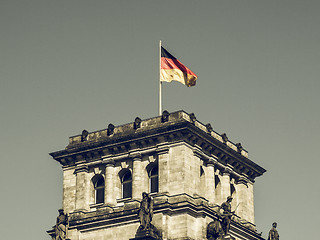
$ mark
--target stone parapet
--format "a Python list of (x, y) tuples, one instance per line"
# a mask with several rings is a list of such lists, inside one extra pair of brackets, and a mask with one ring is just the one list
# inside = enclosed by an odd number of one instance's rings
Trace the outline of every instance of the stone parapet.
[(182, 141), (192, 146), (198, 146), (200, 151), (209, 156), (213, 155), (217, 158), (219, 163), (223, 165), (230, 165), (235, 172), (239, 174), (245, 174), (252, 181), (258, 176), (262, 175), (265, 171), (263, 168), (248, 159), (248, 153), (242, 148), (241, 144), (234, 144), (222, 134), (220, 135), (207, 127), (197, 120), (190, 121), (190, 115), (183, 111), (179, 111), (170, 114), (168, 121), (162, 123), (161, 116), (149, 119), (142, 120), (139, 128), (134, 128), (134, 123), (131, 123), (119, 126), (115, 126), (112, 134), (106, 129), (89, 133), (85, 138), (80, 135), (70, 137), (69, 144), (65, 150), (50, 153), (50, 155), (65, 167), (76, 165), (83, 162), (91, 163), (99, 161), (103, 158), (112, 157), (116, 162), (118, 158), (129, 157), (130, 151), (140, 151), (141, 154), (152, 151), (151, 149), (163, 146), (157, 150), (165, 149), (166, 145)]
[[(154, 214), (152, 224), (163, 233), (163, 239), (182, 239), (181, 236), (186, 237), (183, 239), (205, 239), (206, 229), (207, 224), (212, 221), (219, 218), (217, 214), (218, 205), (210, 206), (205, 198), (197, 197), (193, 197), (186, 194), (171, 195), (163, 194), (153, 194), (154, 204)], [(80, 234), (82, 240), (92, 239), (91, 231), (95, 231), (95, 237), (99, 239), (99, 234), (105, 236), (109, 236), (113, 231), (118, 233), (117, 238), (112, 238), (119, 240), (135, 239), (135, 234), (139, 226), (138, 217), (139, 202), (135, 200), (127, 200), (122, 207), (112, 207), (104, 205), (97, 207), (97, 211), (91, 212), (74, 212), (69, 214), (70, 223), (69, 224), (69, 231), (71, 236), (76, 236)], [(250, 227), (244, 219), (242, 224), (241, 218), (237, 217), (237, 219), (232, 220), (230, 234), (237, 239), (237, 235), (246, 233), (252, 240), (258, 239), (262, 239), (260, 235), (255, 231), (251, 223)], [(54, 234), (54, 230), (47, 231), (50, 235)], [(165, 224), (166, 221), (171, 224)], [(125, 229), (121, 226), (127, 226)]]

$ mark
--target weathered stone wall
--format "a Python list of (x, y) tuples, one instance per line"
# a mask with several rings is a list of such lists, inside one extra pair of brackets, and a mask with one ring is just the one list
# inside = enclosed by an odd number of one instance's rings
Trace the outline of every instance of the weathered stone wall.
[(175, 146), (171, 146), (169, 152), (169, 163), (168, 167), (169, 177), (168, 175), (169, 181), (169, 188), (168, 190), (169, 194), (173, 195), (182, 193), (186, 193), (192, 196), (195, 194), (199, 194), (200, 178), (200, 160), (194, 156), (193, 150), (189, 147), (184, 144), (178, 144)]
[[(233, 196), (232, 209), (234, 210), (239, 202), (236, 214), (244, 220), (254, 223), (253, 183), (237, 182), (231, 178), (229, 172), (223, 172), (214, 169), (214, 164), (204, 164), (199, 156), (195, 155), (193, 150), (189, 145), (182, 143), (170, 145), (169, 150), (157, 155), (157, 160), (159, 171), (159, 192), (166, 193), (170, 195), (185, 193), (191, 196), (201, 196), (208, 200), (210, 204), (216, 204), (220, 205), (231, 194), (230, 185), (232, 183), (235, 189)], [(96, 174), (101, 174), (105, 180), (105, 203), (111, 206), (122, 205), (121, 201), (122, 197), (122, 188), (119, 173), (122, 169), (129, 169), (132, 173), (132, 179), (133, 199), (141, 200), (141, 192), (150, 192), (150, 186), (147, 168), (151, 159), (148, 155), (133, 159), (125, 159), (117, 163), (103, 164), (97, 167), (81, 168), (69, 168), (64, 170), (63, 201), (63, 207), (67, 213), (77, 210), (96, 211), (96, 207), (91, 207), (95, 200), (92, 179)], [(221, 182), (215, 188), (215, 173)], [(203, 171), (203, 174), (201, 178), (200, 164)]]
[(74, 168), (65, 168), (63, 171), (63, 202), (62, 207), (66, 213), (69, 213), (74, 211), (75, 209), (75, 204), (76, 184), (76, 176), (74, 173)]
[(205, 183), (202, 187), (201, 185), (202, 191), (201, 197), (202, 196), (203, 196), (212, 204), (214, 204), (216, 202), (215, 195), (215, 182), (214, 165), (212, 164), (207, 164), (207, 166), (202, 168), (204, 169), (204, 172)]
[(79, 240), (77, 239), (86, 240), (129, 240), (130, 238), (134, 238), (134, 235), (139, 225), (136, 221), (135, 223), (130, 223), (113, 226), (110, 226), (106, 228), (99, 228), (82, 231), (71, 230), (68, 237), (73, 240)]
[[(198, 208), (205, 206), (210, 208), (211, 216), (233, 191), (232, 211), (239, 205), (236, 212), (238, 223), (243, 222), (251, 227), (255, 226), (247, 222), (254, 223), (254, 210), (253, 187), (254, 178), (262, 174), (265, 170), (250, 161), (246, 151), (230, 141), (224, 136), (220, 135), (213, 131), (209, 131), (205, 125), (196, 120), (191, 120), (188, 114), (184, 112), (178, 112), (170, 115), (168, 122), (162, 122), (160, 117), (145, 120), (141, 122), (141, 128), (135, 130), (131, 124), (116, 127), (113, 134), (109, 136), (106, 129), (89, 134), (85, 142), (81, 142), (81, 136), (72, 137), (66, 151), (62, 151), (52, 154), (63, 166), (63, 208), (66, 213), (88, 216), (96, 212), (108, 210), (106, 214), (117, 212), (125, 212), (131, 209), (130, 204), (137, 205), (141, 199), (142, 192), (150, 192), (150, 180), (147, 172), (154, 164), (158, 164), (159, 182), (159, 192), (151, 194), (156, 197), (162, 195), (170, 202), (169, 206), (154, 215), (154, 224), (162, 230), (164, 239), (205, 239), (206, 227), (210, 218)], [(139, 225), (136, 219), (122, 222), (117, 220), (114, 224), (94, 223), (95, 228), (89, 224), (81, 227), (77, 230), (71, 227), (69, 236), (72, 240), (87, 239), (131, 239)], [(105, 183), (105, 202), (100, 204), (95, 204), (95, 192), (92, 180), (97, 175), (103, 176)], [(132, 199), (122, 199), (121, 172), (130, 170), (132, 177)], [(181, 205), (188, 204), (183, 208), (176, 210), (171, 210)], [(239, 236), (245, 234), (239, 230)], [(240, 237), (236, 239), (247, 239)]]

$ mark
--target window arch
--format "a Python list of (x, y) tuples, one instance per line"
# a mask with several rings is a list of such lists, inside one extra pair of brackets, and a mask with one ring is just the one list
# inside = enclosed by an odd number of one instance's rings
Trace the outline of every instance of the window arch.
[(95, 202), (95, 204), (104, 203), (105, 193), (105, 183), (104, 179), (102, 175), (95, 175), (92, 180), (94, 188)]
[(155, 193), (159, 191), (159, 181), (158, 166), (156, 165), (154, 166), (153, 166), (149, 172), (149, 179), (150, 193)]
[(131, 198), (132, 196), (132, 175), (130, 170), (126, 169), (122, 170), (119, 175), (121, 180), (122, 190), (122, 198)]

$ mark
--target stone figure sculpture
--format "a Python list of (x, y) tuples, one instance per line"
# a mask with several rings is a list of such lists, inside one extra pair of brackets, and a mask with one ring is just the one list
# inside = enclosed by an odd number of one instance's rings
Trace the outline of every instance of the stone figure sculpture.
[(140, 229), (145, 230), (150, 228), (151, 220), (152, 222), (153, 210), (153, 201), (149, 195), (145, 192), (143, 192), (142, 195), (143, 198), (140, 204), (139, 212), (138, 213), (140, 224)]
[(109, 136), (113, 134), (114, 132), (115, 125), (114, 127), (114, 125), (110, 123), (108, 126), (107, 131), (107, 136)]
[(222, 138), (224, 143), (226, 143), (228, 140), (227, 134), (225, 133), (224, 132), (221, 136)]
[(164, 124), (164, 122), (168, 122), (169, 121), (169, 117), (170, 113), (166, 110), (164, 110), (162, 114), (161, 120)]
[[(227, 235), (229, 232), (231, 220), (231, 218), (234, 213), (234, 212), (231, 211), (231, 203), (233, 198), (230, 196), (228, 196), (226, 202), (222, 203), (218, 210), (218, 213), (221, 217), (222, 218), (221, 225), (224, 232), (224, 235)], [(223, 211), (221, 215), (220, 210), (223, 209)]]
[[(234, 213), (234, 210), (232, 213), (231, 208), (231, 203), (233, 198), (229, 195), (226, 202), (222, 203), (217, 212), (221, 219), (222, 220), (216, 220), (209, 223), (207, 227), (207, 239), (210, 240), (214, 240), (223, 239), (223, 237), (229, 234), (230, 225), (231, 221), (231, 218)], [(223, 212), (221, 214), (221, 210), (222, 208)]]
[(137, 129), (141, 127), (141, 124), (142, 120), (138, 117), (136, 117), (134, 123), (134, 129)]
[(140, 204), (140, 206), (138, 212), (139, 219), (140, 223), (140, 225), (136, 233), (136, 238), (149, 237), (148, 239), (162, 239), (161, 234), (161, 232), (152, 224), (151, 223), (153, 215), (153, 199), (145, 192), (143, 192), (142, 195), (143, 198)]
[(216, 220), (211, 222), (210, 222), (207, 227), (207, 239), (210, 240), (216, 240), (222, 237), (224, 233), (222, 228), (221, 225), (220, 221)]
[(81, 136), (81, 142), (87, 141), (88, 134), (89, 134), (87, 130), (83, 130)]
[(196, 119), (196, 117), (194, 113), (190, 113), (192, 114), (189, 114), (190, 119), (193, 124), (195, 123)]
[(56, 224), (55, 228), (56, 240), (65, 240), (67, 239), (68, 217), (66, 214), (65, 215), (63, 209), (59, 209), (59, 216), (57, 217)]
[(272, 227), (270, 231), (269, 230), (268, 240), (279, 240), (279, 236), (278, 232), (276, 228), (277, 227), (277, 223), (275, 221), (272, 225)]

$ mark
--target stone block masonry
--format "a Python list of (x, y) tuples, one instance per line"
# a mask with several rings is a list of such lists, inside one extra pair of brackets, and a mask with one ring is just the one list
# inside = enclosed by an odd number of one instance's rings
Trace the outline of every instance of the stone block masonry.
[[(163, 239), (206, 239), (206, 227), (209, 222), (220, 217), (217, 210), (231, 193), (234, 199), (233, 207), (239, 204), (231, 225), (231, 237), (235, 239), (263, 239), (255, 232), (254, 217), (253, 185), (256, 177), (260, 176), (266, 171), (249, 159), (247, 151), (242, 148), (241, 144), (234, 144), (224, 134), (220, 135), (194, 117), (183, 111), (170, 113), (168, 119), (161, 116), (139, 121), (139, 125), (132, 123), (119, 126), (109, 125), (108, 129), (93, 132), (83, 131), (83, 135), (70, 137), (68, 146), (64, 149), (50, 154), (63, 167), (63, 200), (62, 207), (69, 216), (69, 224), (68, 237), (72, 240), (101, 239), (113, 239), (122, 240), (133, 239), (139, 226), (138, 211), (142, 192), (149, 192), (154, 200), (154, 212), (152, 224), (161, 231)], [(54, 229), (48, 231), (54, 240)], [(96, 179), (100, 179), (98, 184)]]

